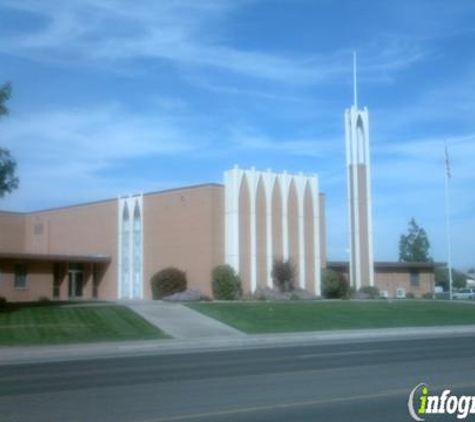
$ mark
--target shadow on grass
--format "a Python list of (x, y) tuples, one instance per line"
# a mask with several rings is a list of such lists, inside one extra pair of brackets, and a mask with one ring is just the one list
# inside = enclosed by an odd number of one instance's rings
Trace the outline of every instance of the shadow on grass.
[(63, 301), (57, 300), (41, 299), (37, 301), (17, 302), (10, 302), (0, 299), (0, 313), (9, 313), (18, 311), (23, 309), (30, 308), (41, 308), (65, 306), (71, 305), (92, 304), (97, 304), (106, 303), (108, 302), (96, 300), (73, 300)]

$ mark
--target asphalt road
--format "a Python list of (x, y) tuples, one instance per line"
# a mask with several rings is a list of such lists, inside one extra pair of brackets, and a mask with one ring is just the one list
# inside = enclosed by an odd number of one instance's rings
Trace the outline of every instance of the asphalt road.
[[(140, 422), (173, 421), (401, 421), (411, 420), (407, 410), (407, 402), (410, 389), (422, 382), (429, 384), (432, 390), (448, 386), (456, 393), (475, 396), (475, 338), (466, 337), (427, 340), (391, 341), (296, 347), (175, 355), (120, 358), (0, 367), (0, 421), (62, 421), (133, 421)], [(429, 417), (425, 420), (458, 420), (453, 416)]]

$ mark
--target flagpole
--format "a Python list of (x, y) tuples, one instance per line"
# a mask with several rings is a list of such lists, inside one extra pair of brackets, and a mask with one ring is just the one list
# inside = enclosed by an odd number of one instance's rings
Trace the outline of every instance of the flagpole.
[(447, 140), (445, 140), (445, 205), (446, 232), (447, 242), (447, 251), (448, 257), (447, 261), (449, 277), (449, 296), (451, 301), (453, 298), (453, 288), (452, 265), (451, 235), (450, 214), (450, 183), (449, 179), (451, 178), (449, 157), (448, 152)]

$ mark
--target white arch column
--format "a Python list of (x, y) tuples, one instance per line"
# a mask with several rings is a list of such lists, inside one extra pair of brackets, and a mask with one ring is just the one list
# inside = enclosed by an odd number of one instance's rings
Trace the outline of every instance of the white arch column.
[(322, 267), (321, 256), (321, 247), (322, 249), (321, 241), (322, 241), (320, 233), (320, 208), (319, 187), (319, 183), (317, 175), (315, 175), (309, 179), (311, 190), (311, 196), (313, 211), (313, 231), (314, 253), (313, 259), (315, 271), (314, 290), (316, 296), (321, 296), (321, 271)]
[(305, 245), (304, 232), (305, 214), (304, 203), (305, 191), (307, 180), (301, 172), (299, 175), (294, 177), (295, 184), (297, 193), (298, 211), (298, 243), (299, 247), (298, 254), (298, 269), (299, 287), (303, 289), (305, 288), (306, 275), (305, 260)]
[(239, 213), (240, 209), (239, 204), (239, 200), (240, 190), (244, 172), (236, 166), (231, 170), (225, 172), (225, 262), (232, 267), (233, 267), (236, 272), (239, 272), (240, 259), (239, 244), (240, 240), (239, 231)]
[(288, 213), (289, 193), (291, 181), (291, 176), (285, 171), (277, 176), (281, 190), (282, 212), (282, 235), (283, 257), (284, 262), (289, 259), (289, 240)]
[(118, 198), (118, 249), (119, 253), (118, 266), (118, 299), (143, 299), (143, 194)]
[(257, 191), (259, 179), (259, 176), (254, 167), (244, 173), (247, 179), (249, 191), (250, 211), (250, 255), (251, 261), (250, 269), (251, 275), (250, 280), (251, 288), (251, 292), (255, 291), (257, 284), (257, 236), (256, 217), (257, 195)]
[(266, 264), (267, 286), (271, 288), (273, 287), (273, 282), (271, 274), (272, 270), (273, 260), (273, 234), (272, 230), (273, 222), (273, 211), (272, 206), (273, 192), (275, 184), (276, 179), (276, 175), (269, 170), (263, 174), (264, 187), (266, 198)]

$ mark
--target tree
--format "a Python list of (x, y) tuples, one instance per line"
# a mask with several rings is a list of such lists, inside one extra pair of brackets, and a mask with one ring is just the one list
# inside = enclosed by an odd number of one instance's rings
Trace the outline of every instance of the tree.
[[(8, 150), (0, 147), (0, 199), (7, 193), (11, 192), (18, 187), (19, 179), (15, 176), (16, 162)], [(0, 87), (0, 117), (7, 115), (9, 111), (5, 104), (11, 96), (11, 83), (7, 83)]]
[(242, 296), (241, 283), (240, 277), (230, 265), (217, 265), (212, 272), (212, 285), (213, 297), (218, 300), (237, 300)]
[(286, 261), (276, 259), (273, 264), (271, 275), (275, 285), (280, 291), (284, 293), (293, 291), (295, 288), (294, 283), (297, 271), (294, 264), (290, 259)]
[[(445, 291), (449, 291), (449, 278), (448, 267), (435, 268), (435, 285), (442, 287)], [(462, 273), (452, 268), (452, 279), (454, 288), (466, 288), (466, 276)]]
[(408, 224), (408, 233), (405, 235), (401, 235), (399, 245), (399, 261), (404, 262), (431, 262), (432, 260), (429, 254), (430, 244), (425, 230), (417, 224), (413, 217)]
[(349, 283), (345, 276), (341, 273), (331, 269), (326, 268), (322, 272), (322, 293), (324, 297), (331, 299), (348, 298), (350, 289)]

